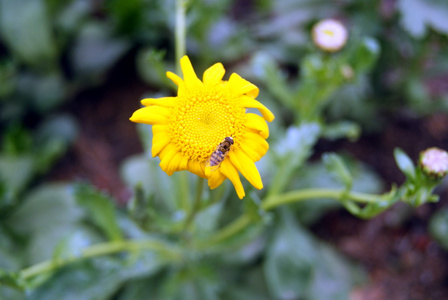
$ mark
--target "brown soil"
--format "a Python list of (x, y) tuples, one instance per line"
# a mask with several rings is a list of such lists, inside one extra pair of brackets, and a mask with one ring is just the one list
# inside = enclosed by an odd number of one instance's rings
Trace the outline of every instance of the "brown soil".
[[(328, 214), (313, 229), (316, 234), (336, 247), (350, 258), (362, 264), (368, 272), (369, 283), (353, 291), (351, 300), (376, 300), (391, 299), (395, 300), (448, 299), (448, 255), (431, 237), (428, 232), (428, 221), (436, 210), (448, 204), (448, 190), (446, 185), (439, 188), (440, 202), (427, 204), (415, 209), (403, 203), (399, 203), (379, 216), (367, 221), (357, 219), (345, 211), (339, 211)], [(375, 169), (388, 184), (401, 183), (404, 179), (393, 159), (393, 148), (399, 147), (409, 154), (415, 162), (418, 158), (419, 152), (434, 145), (444, 149), (448, 149), (448, 116), (437, 114), (420, 119), (397, 117), (380, 134), (364, 137), (356, 143), (343, 142), (338, 144), (336, 148), (343, 149)]]
[[(330, 212), (312, 229), (319, 237), (333, 245), (351, 259), (363, 265), (368, 272), (369, 282), (352, 293), (352, 300), (371, 300), (448, 299), (448, 256), (430, 237), (427, 230), (428, 221), (433, 212), (439, 208), (448, 204), (448, 192), (446, 188), (440, 190), (441, 200), (438, 204), (427, 204), (417, 209), (413, 209), (403, 204), (399, 204), (376, 218), (367, 221), (358, 219), (343, 211)], [(118, 171), (121, 162), (130, 155), (142, 152), (142, 148), (133, 123), (128, 120), (134, 110), (140, 107), (139, 101), (144, 92), (151, 88), (141, 82), (136, 75), (133, 67), (134, 61), (128, 57), (110, 73), (105, 86), (82, 93), (66, 107), (78, 120), (80, 129), (78, 138), (68, 153), (57, 165), (49, 177), (55, 180), (87, 180), (96, 186), (110, 193), (122, 203), (129, 199), (129, 192), (121, 180)], [(448, 117), (444, 115), (435, 115), (420, 119), (414, 119), (405, 116), (395, 117), (382, 133), (361, 138), (357, 143), (341, 142), (332, 143), (324, 142), (318, 145), (318, 151), (343, 149), (374, 168), (387, 183), (400, 182), (404, 180), (393, 159), (393, 149), (398, 146), (403, 149), (415, 160), (421, 150), (435, 145), (448, 150)]]
[(110, 72), (110, 76), (104, 86), (84, 92), (79, 95), (68, 104), (67, 110), (77, 118), (79, 129), (79, 134), (74, 144), (67, 154), (56, 166), (50, 176), (54, 180), (72, 180), (87, 181), (115, 197), (121, 203), (125, 203), (130, 194), (120, 177), (118, 170), (122, 161), (133, 154), (141, 153), (143, 149), (136, 131), (135, 124), (128, 120), (132, 113), (140, 107), (140, 100), (148, 88), (138, 78), (133, 69), (134, 60), (127, 58)]

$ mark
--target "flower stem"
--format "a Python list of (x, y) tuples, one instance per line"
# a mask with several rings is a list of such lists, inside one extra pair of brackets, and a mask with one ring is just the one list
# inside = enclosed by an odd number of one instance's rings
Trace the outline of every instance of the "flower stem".
[[(180, 60), (186, 53), (186, 0), (176, 0), (175, 7), (175, 48), (176, 74), (181, 74)], [(182, 194), (180, 198), (180, 206), (183, 210), (187, 210), (189, 203), (189, 194), (190, 196), (188, 181), (188, 176), (187, 172), (180, 172), (180, 185), (182, 190)]]
[(189, 210), (189, 207), (191, 203), (190, 194), (190, 192), (189, 177), (187, 172), (180, 172), (179, 177), (179, 181), (180, 193), (179, 197), (180, 201), (179, 200), (178, 207), (179, 207), (186, 212), (187, 211)]
[(278, 195), (267, 197), (262, 204), (262, 208), (265, 210), (269, 210), (276, 207), (280, 205), (292, 203), (310, 199), (327, 198), (335, 199), (336, 200), (349, 199), (356, 202), (366, 203), (370, 203), (378, 201), (381, 197), (381, 195), (370, 194), (355, 192), (349, 192), (345, 190), (329, 189), (303, 189), (301, 190), (293, 191)]
[(180, 255), (172, 250), (167, 248), (167, 246), (157, 241), (119, 241), (117, 242), (110, 242), (98, 244), (84, 249), (81, 251), (81, 255), (58, 259), (53, 259), (45, 261), (24, 269), (20, 271), (20, 276), (24, 279), (28, 279), (43, 273), (51, 271), (59, 268), (74, 262), (93, 257), (128, 251), (150, 250), (164, 252), (173, 260), (180, 260)]
[(204, 178), (198, 177), (198, 179), (196, 189), (196, 195), (194, 200), (193, 205), (190, 210), (189, 214), (186, 219), (184, 226), (184, 230), (187, 231), (191, 225), (196, 215), (201, 209), (201, 205), (202, 197), (203, 187), (205, 180)]
[[(336, 189), (303, 189), (301, 190), (294, 191), (268, 197), (263, 201), (262, 206), (263, 210), (269, 210), (281, 205), (297, 202), (310, 199), (331, 198), (336, 200), (349, 199), (353, 201), (364, 203), (370, 203), (375, 202), (381, 199), (382, 195), (369, 194)], [(219, 243), (230, 238), (243, 230), (253, 222), (249, 215), (244, 214), (222, 229), (209, 239), (197, 245), (200, 248), (206, 248)]]
[(175, 31), (175, 47), (176, 63), (177, 61), (176, 68), (176, 73), (181, 75), (181, 71), (179, 63), (181, 58), (186, 54), (186, 0), (176, 0)]
[(225, 240), (230, 238), (236, 234), (240, 232), (245, 228), (250, 225), (252, 220), (250, 216), (245, 213), (228, 225), (217, 232), (214, 236), (207, 240), (202, 243), (198, 243), (198, 247), (203, 248), (211, 247), (209, 245), (217, 244)]

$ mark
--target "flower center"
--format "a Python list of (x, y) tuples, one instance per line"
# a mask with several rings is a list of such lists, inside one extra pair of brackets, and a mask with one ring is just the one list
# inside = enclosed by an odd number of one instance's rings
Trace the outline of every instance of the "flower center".
[(172, 141), (178, 147), (182, 154), (192, 160), (206, 161), (219, 144), (224, 138), (229, 136), (233, 137), (237, 146), (238, 137), (242, 135), (244, 127), (245, 109), (237, 104), (234, 98), (230, 98), (218, 85), (215, 88), (197, 91), (188, 91), (187, 95), (179, 97), (179, 101), (177, 106), (173, 108), (172, 122), (170, 129)]

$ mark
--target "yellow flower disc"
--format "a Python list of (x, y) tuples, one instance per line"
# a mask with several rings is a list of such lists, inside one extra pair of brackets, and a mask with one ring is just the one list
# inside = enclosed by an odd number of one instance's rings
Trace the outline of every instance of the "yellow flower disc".
[(173, 144), (177, 146), (182, 154), (190, 159), (205, 162), (216, 147), (225, 137), (229, 136), (238, 141), (244, 129), (245, 115), (245, 109), (234, 104), (235, 99), (226, 94), (221, 85), (217, 85), (213, 90), (204, 89), (191, 92), (191, 95), (179, 97), (179, 103), (173, 108), (172, 117), (172, 122), (170, 125), (170, 132)]

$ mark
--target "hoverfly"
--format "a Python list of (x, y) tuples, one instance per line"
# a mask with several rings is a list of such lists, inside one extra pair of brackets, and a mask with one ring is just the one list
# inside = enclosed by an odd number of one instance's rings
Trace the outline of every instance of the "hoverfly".
[(217, 147), (208, 159), (207, 159), (206, 163), (206, 167), (210, 166), (210, 171), (212, 172), (218, 169), (220, 165), (223, 161), (230, 150), (232, 145), (234, 144), (234, 141), (232, 137), (226, 137)]

